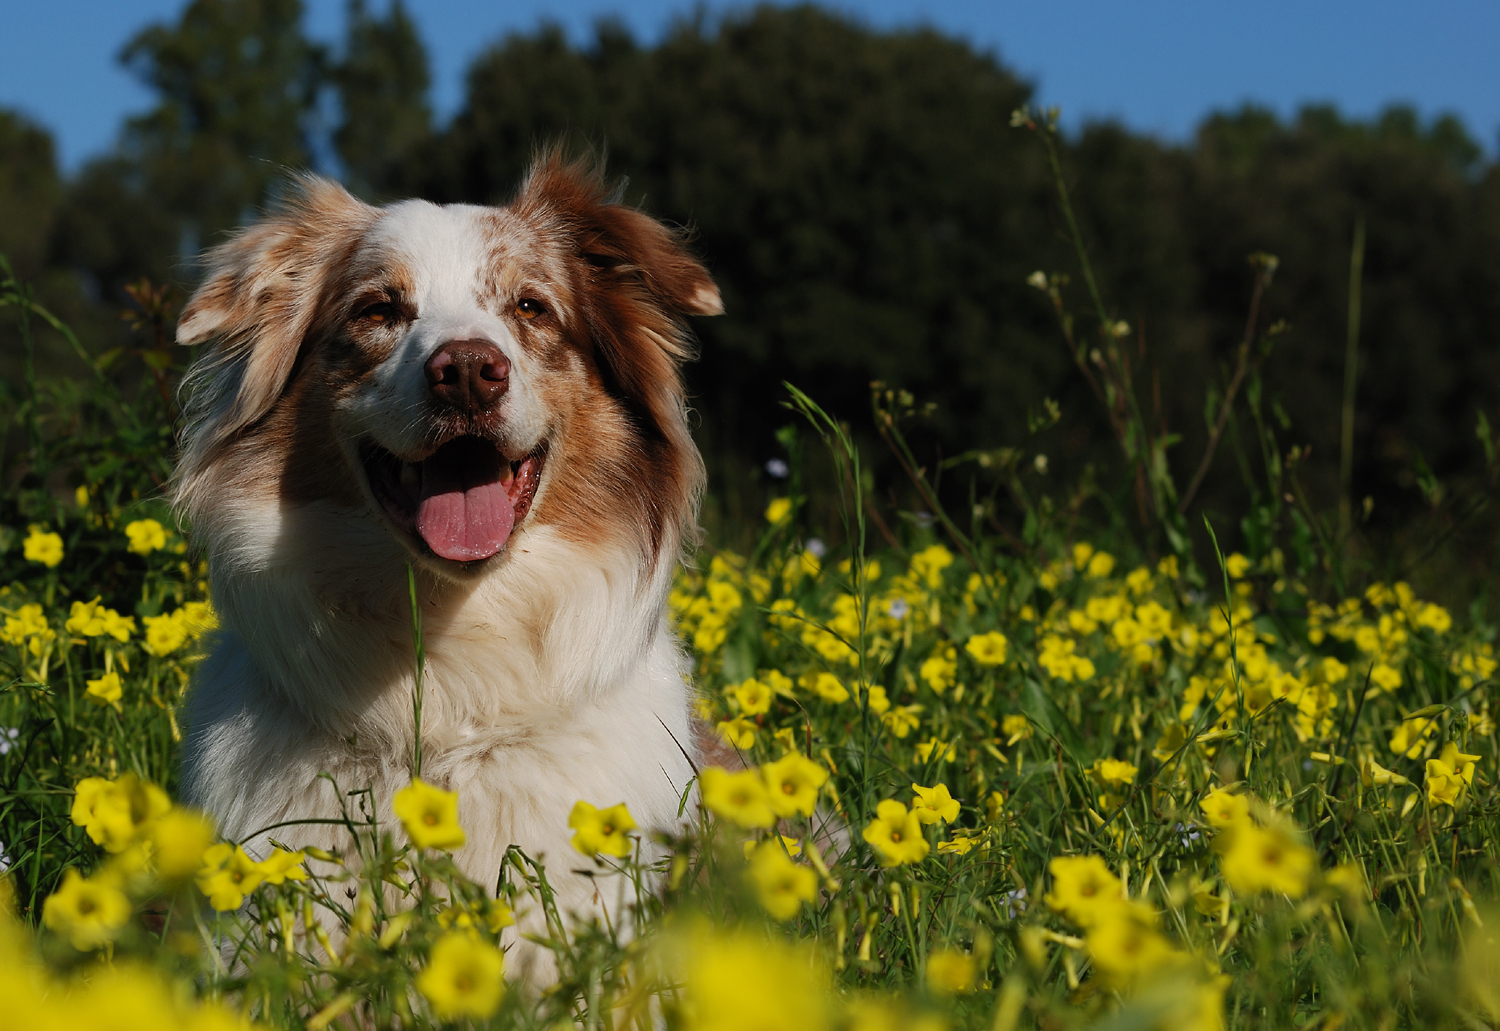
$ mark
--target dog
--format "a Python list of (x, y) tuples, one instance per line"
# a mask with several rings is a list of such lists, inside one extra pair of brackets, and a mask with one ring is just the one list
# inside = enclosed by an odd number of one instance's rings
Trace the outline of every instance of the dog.
[[(184, 799), (214, 815), (223, 836), (263, 851), (270, 826), (291, 842), (348, 847), (335, 826), (291, 820), (338, 820), (349, 792), (367, 789), (380, 818), (391, 825), (391, 798), (413, 778), (415, 645), (407, 568), (413, 570), (426, 661), (421, 719), (422, 779), (458, 793), (467, 842), (453, 857), (480, 884), (495, 884), (508, 845), (545, 860), (562, 911), (584, 916), (611, 905), (593, 878), (567, 871), (589, 864), (570, 847), (569, 812), (579, 799), (602, 807), (624, 801), (643, 830), (676, 828), (699, 756), (687, 660), (666, 619), (666, 598), (683, 549), (693, 538), (705, 470), (689, 432), (681, 366), (695, 346), (685, 318), (723, 312), (718, 287), (677, 231), (614, 198), (596, 166), (541, 156), (508, 206), (437, 205), (416, 200), (371, 207), (324, 178), (305, 177), (285, 205), (207, 254), (205, 279), (181, 312), (177, 341), (205, 347), (184, 383), (186, 419), (173, 495), (196, 546), (206, 553), (220, 630), (191, 687), (182, 778)], [(521, 974), (549, 965), (519, 941)]]

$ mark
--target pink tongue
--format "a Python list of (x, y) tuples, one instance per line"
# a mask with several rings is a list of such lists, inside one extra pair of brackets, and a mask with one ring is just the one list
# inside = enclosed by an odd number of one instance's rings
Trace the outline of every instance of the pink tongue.
[(514, 525), (514, 508), (500, 475), (500, 456), (491, 446), (470, 448), (456, 442), (443, 448), (422, 463), (421, 487), (416, 520), (418, 532), (436, 555), (453, 561), (476, 561), (491, 557), (503, 548)]

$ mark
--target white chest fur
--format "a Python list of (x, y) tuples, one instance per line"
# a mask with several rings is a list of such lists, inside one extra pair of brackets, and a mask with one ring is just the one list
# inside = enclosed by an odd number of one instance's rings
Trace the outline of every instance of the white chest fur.
[[(424, 616), (423, 780), (460, 793), (460, 817), (469, 841), (454, 857), (469, 876), (493, 889), (507, 847), (515, 845), (545, 863), (564, 913), (597, 911), (596, 880), (568, 872), (589, 864), (570, 847), (569, 811), (580, 798), (602, 807), (624, 801), (643, 830), (676, 826), (682, 796), (691, 783), (693, 742), (684, 659), (664, 620), (662, 603), (669, 569), (638, 577), (621, 556), (580, 549), (537, 529), (505, 571), (455, 601), (450, 596)], [(390, 799), (411, 780), (413, 716), (410, 624), (389, 607), (331, 602), (303, 575), (262, 555), (254, 562), (231, 561), (214, 573), (224, 630), (196, 679), (189, 706), (190, 735), (182, 772), (186, 798), (215, 815), (224, 836), (264, 850), (266, 828), (281, 824), (271, 835), (292, 845), (347, 846), (344, 828), (318, 822), (286, 827), (288, 821), (338, 819), (348, 805), (359, 819), (359, 792), (366, 792), (378, 821), (394, 824)]]

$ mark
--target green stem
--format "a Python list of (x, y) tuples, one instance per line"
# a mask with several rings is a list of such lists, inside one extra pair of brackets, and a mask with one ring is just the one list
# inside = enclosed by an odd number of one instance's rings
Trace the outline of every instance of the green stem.
[(414, 779), (420, 777), (422, 769), (422, 734), (423, 684), (425, 661), (421, 611), (418, 603), (414, 569), (408, 562), (407, 573), (415, 660), (413, 699), (414, 725), (414, 742), (412, 766)]
[(1366, 232), (1364, 215), (1360, 214), (1356, 219), (1350, 261), (1349, 296), (1344, 383), (1342, 407), (1340, 459), (1339, 538), (1340, 548), (1345, 548), (1352, 529), (1352, 477), (1355, 407), (1361, 310), (1362, 278)]

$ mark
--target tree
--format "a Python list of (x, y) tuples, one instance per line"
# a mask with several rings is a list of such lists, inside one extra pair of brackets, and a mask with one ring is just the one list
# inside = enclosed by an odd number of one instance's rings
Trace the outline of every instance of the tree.
[(329, 77), (338, 97), (341, 118), (332, 138), (343, 165), (346, 183), (357, 193), (378, 197), (382, 186), (394, 185), (397, 165), (429, 137), (431, 130), (427, 94), (429, 86), (427, 55), (413, 23), (398, 0), (383, 19), (371, 15), (362, 0), (350, 0), (345, 51), (342, 59), (331, 67)]
[(152, 24), (126, 46), (121, 60), (160, 97), (155, 109), (126, 123), (122, 152), (140, 168), (141, 188), (180, 219), (190, 253), (250, 218), (288, 172), (314, 165), (309, 138), (323, 55), (303, 34), (301, 0), (192, 0), (176, 25)]

